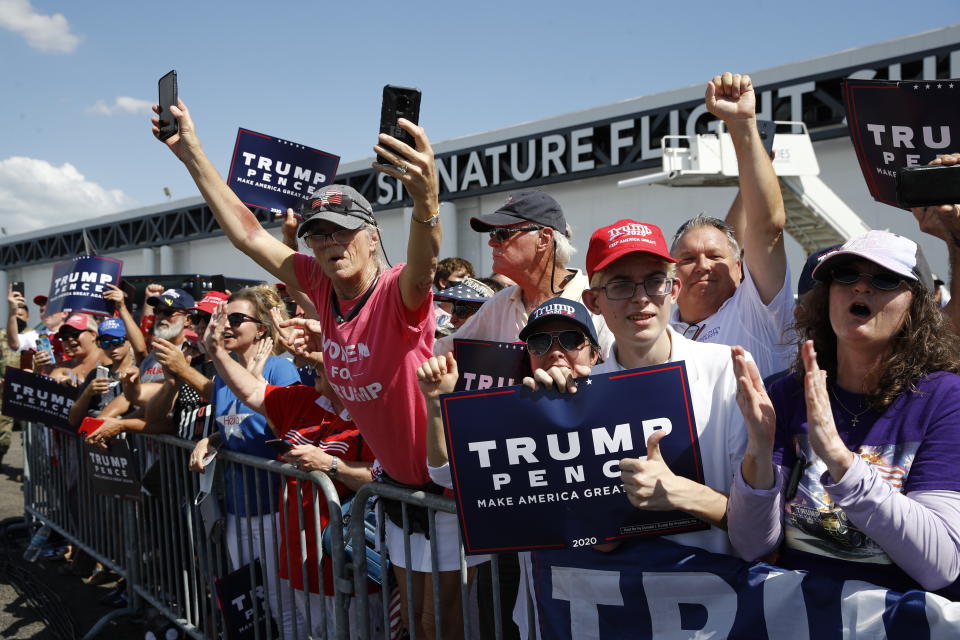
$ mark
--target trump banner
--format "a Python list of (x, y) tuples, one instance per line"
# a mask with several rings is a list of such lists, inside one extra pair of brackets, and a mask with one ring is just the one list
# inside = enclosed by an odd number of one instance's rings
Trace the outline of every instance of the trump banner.
[(102, 495), (113, 495), (137, 500), (141, 499), (141, 485), (136, 455), (130, 448), (128, 440), (115, 438), (107, 441), (107, 450), (85, 444), (85, 463), (92, 487), (95, 492)]
[(454, 339), (454, 355), (460, 372), (455, 391), (484, 389), (517, 385), (521, 383), (524, 377), (531, 375), (528, 357), (524, 343), (507, 343), (494, 341)]
[(817, 638), (909, 638), (913, 640), (960, 637), (960, 604), (936, 594), (920, 591), (897, 592), (863, 581), (838, 579), (828, 575), (789, 570), (765, 563), (750, 564), (733, 557), (678, 544), (662, 539), (631, 540), (608, 554), (591, 549), (533, 552), (523, 581), (535, 595), (535, 624), (539, 637), (560, 640), (580, 640), (692, 638), (802, 639)]
[(106, 284), (119, 285), (123, 262), (117, 259), (95, 256), (79, 256), (70, 260), (57, 263), (54, 267), (46, 311), (48, 315), (62, 311), (107, 316), (113, 316), (113, 309), (103, 297)]
[(244, 204), (277, 213), (284, 213), (288, 207), (298, 211), (300, 201), (317, 189), (333, 182), (339, 165), (340, 157), (300, 144), (241, 128), (239, 128), (227, 183)]
[(898, 206), (896, 190), (896, 174), (898, 169), (923, 165), (940, 155), (956, 151), (957, 145), (952, 138), (953, 134), (960, 134), (960, 80), (896, 81), (878, 81), (849, 79), (844, 82), (843, 90), (850, 133), (862, 171), (872, 197), (878, 201), (893, 206)]
[(78, 389), (57, 383), (51, 378), (8, 366), (4, 372), (3, 387), (2, 414), (6, 416), (26, 421), (37, 422), (66, 429), (73, 431), (68, 419), (71, 407), (79, 393)]
[(685, 364), (678, 362), (578, 379), (576, 394), (562, 394), (553, 390), (532, 391), (522, 386), (457, 392), (440, 397), (465, 552), (474, 554), (498, 551), (589, 546), (629, 537), (706, 530), (707, 524), (681, 511), (646, 511), (633, 508), (624, 493), (618, 464), (621, 459), (646, 457), (648, 437), (660, 430), (667, 434), (659, 443), (660, 454), (674, 473), (703, 483), (703, 471)]

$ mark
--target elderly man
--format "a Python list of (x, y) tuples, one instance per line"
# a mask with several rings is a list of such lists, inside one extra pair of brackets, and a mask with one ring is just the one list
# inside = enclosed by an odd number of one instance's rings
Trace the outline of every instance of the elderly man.
[[(734, 144), (739, 168), (740, 192), (726, 222), (702, 215), (685, 222), (674, 237), (670, 254), (677, 260), (677, 274), (682, 285), (670, 325), (680, 334), (695, 341), (744, 346), (754, 357), (762, 376), (766, 376), (786, 368), (795, 354), (783, 334), (792, 321), (793, 300), (791, 295), (783, 234), (786, 216), (778, 181), (757, 129), (754, 90), (749, 76), (726, 73), (707, 83), (706, 106), (710, 113), (723, 120)], [(738, 237), (743, 243), (742, 256)]]
[[(527, 322), (529, 312), (548, 299), (558, 297), (581, 301), (583, 291), (588, 287), (587, 276), (580, 271), (565, 268), (575, 250), (570, 243), (571, 233), (559, 203), (546, 193), (539, 191), (525, 191), (511, 194), (497, 211), (471, 219), (471, 226), (475, 231), (489, 234), (493, 257), (493, 270), (508, 277), (518, 284), (503, 289), (487, 302), (457, 330), (455, 337), (514, 342)], [(593, 320), (598, 334), (603, 355), (607, 356), (612, 338), (601, 317), (594, 315)], [(452, 351), (454, 335), (437, 340), (434, 351), (438, 355)]]

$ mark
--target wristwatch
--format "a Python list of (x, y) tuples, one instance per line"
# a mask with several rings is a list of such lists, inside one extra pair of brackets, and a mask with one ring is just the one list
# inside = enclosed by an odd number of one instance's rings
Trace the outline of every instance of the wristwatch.
[(339, 458), (335, 456), (332, 456), (332, 461), (330, 467), (326, 472), (327, 475), (331, 477), (335, 477), (338, 472)]

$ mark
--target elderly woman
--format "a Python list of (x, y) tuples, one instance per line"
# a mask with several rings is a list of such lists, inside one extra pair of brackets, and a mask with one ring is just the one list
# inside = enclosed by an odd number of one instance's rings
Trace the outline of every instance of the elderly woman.
[(899, 591), (922, 588), (956, 599), (960, 559), (960, 368), (958, 339), (947, 330), (931, 295), (932, 277), (918, 246), (909, 239), (885, 231), (872, 231), (825, 255), (812, 273), (818, 284), (798, 321), (797, 331), (804, 340), (796, 366), (797, 374), (777, 381), (766, 394), (755, 366), (745, 362), (738, 348), (733, 355), (738, 377), (738, 400), (750, 433), (747, 451), (730, 497), (728, 522), (731, 540), (740, 555), (750, 561), (778, 549), (780, 566), (870, 582)]
[[(383, 133), (373, 150), (391, 164), (373, 164), (375, 169), (400, 182), (413, 201), (405, 265), (387, 267), (382, 259), (380, 232), (369, 201), (349, 186), (331, 185), (317, 190), (302, 204), (303, 221), (298, 232), (313, 255), (300, 254), (269, 234), (222, 179), (202, 149), (187, 108), (182, 102), (170, 109), (179, 124), (179, 132), (163, 141), (187, 168), (226, 235), (234, 245), (278, 279), (304, 292), (312, 301), (321, 320), (310, 322), (322, 331), (326, 376), (388, 475), (398, 482), (422, 488), (430, 482), (425, 463), (426, 410), (416, 382), (415, 367), (432, 353), (435, 326), (431, 289), (440, 241), (438, 180), (433, 152), (423, 128), (401, 118), (398, 125), (413, 136), (415, 148)], [(416, 607), (431, 596), (427, 571), (430, 565), (412, 566)], [(428, 541), (420, 534), (412, 536), (412, 555), (430, 558)], [(390, 558), (401, 575), (405, 561), (403, 547), (390, 546)], [(154, 134), (159, 134), (158, 119), (153, 118)], [(390, 535), (392, 524), (387, 525), (389, 540), (403, 539)], [(428, 631), (434, 620), (422, 620)]]

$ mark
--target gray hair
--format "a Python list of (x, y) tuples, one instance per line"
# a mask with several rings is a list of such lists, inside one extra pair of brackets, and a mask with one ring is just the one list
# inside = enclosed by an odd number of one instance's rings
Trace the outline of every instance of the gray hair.
[(389, 267), (382, 241), (382, 236), (379, 228), (373, 224), (364, 222), (362, 228), (367, 232), (368, 236), (376, 235), (376, 238), (378, 249), (375, 254), (375, 257), (379, 271), (386, 271)]
[(701, 213), (683, 223), (677, 231), (672, 240), (671, 247), (671, 254), (675, 253), (676, 247), (682, 237), (687, 231), (697, 228), (713, 228), (722, 232), (726, 237), (727, 242), (735, 259), (740, 259), (741, 255), (741, 249), (732, 226), (723, 220)]
[(572, 246), (570, 240), (572, 236), (572, 228), (567, 224), (564, 233), (555, 230), (553, 236), (555, 241), (556, 261), (557, 264), (564, 267), (569, 263), (573, 255), (577, 252), (576, 248)]

